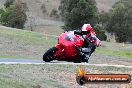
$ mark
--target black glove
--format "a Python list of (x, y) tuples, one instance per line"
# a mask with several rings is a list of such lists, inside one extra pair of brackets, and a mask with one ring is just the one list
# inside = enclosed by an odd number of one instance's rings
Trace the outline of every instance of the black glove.
[(80, 30), (74, 30), (74, 34), (81, 35), (82, 35), (82, 31)]

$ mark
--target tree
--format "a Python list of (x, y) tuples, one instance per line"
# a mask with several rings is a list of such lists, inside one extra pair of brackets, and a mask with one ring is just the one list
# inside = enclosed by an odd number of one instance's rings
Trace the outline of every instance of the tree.
[(0, 9), (3, 10), (0, 14), (0, 22), (2, 25), (11, 27), (16, 28), (23, 28), (27, 18), (26, 13), (27, 7), (26, 9), (26, 4), (19, 1), (14, 1), (13, 4), (12, 4), (8, 7), (6, 8), (5, 6), (5, 9)]
[(112, 34), (115, 34), (116, 38), (117, 41), (120, 42), (124, 42), (126, 41), (132, 43), (132, 17), (131, 13), (132, 15), (132, 10), (131, 6), (132, 4), (131, 0), (120, 0), (118, 1), (113, 5), (111, 10), (108, 12), (101, 12), (99, 15), (99, 24), (102, 24), (106, 30)]
[(128, 18), (129, 18), (128, 23), (130, 24), (127, 24), (132, 26), (132, 14), (131, 16), (132, 12), (132, 1), (130, 0), (119, 0), (115, 5), (119, 3), (125, 4), (124, 5), (128, 11), (128, 15), (129, 13)]
[(19, 1), (20, 2), (15, 1), (17, 2), (14, 2), (13, 15), (13, 20), (12, 18), (13, 23), (12, 21), (12, 27), (18, 28), (22, 29), (20, 28), (23, 28), (25, 23), (27, 19), (26, 13), (27, 7), (26, 9), (26, 4)]
[(97, 34), (97, 36), (100, 40), (105, 41), (106, 41), (107, 37), (105, 34), (105, 29), (103, 25), (101, 24), (97, 24), (94, 26), (94, 30)]
[(89, 23), (93, 25), (96, 23), (95, 19), (97, 12), (96, 4), (95, 0), (61, 0), (61, 4), (59, 8), (61, 14), (60, 15), (64, 17), (64, 23), (65, 21), (64, 29), (71, 30), (73, 30), (79, 28), (85, 23)]
[(45, 4), (42, 4), (41, 7), (42, 12), (45, 13), (47, 12)]
[(57, 10), (56, 9), (52, 9), (51, 14), (50, 12), (50, 17), (59, 18), (59, 15)]
[(12, 6), (8, 7), (8, 8), (4, 10), (5, 9), (1, 9), (0, 18), (0, 23), (5, 26), (11, 26), (12, 22), (11, 18), (13, 15), (13, 6)]
[(132, 43), (132, 1), (130, 0), (121, 0), (117, 3), (121, 3), (119, 2), (123, 3), (126, 8), (128, 12), (127, 26), (128, 34), (127, 40), (131, 43)]
[(116, 3), (113, 8), (113, 9), (111, 13), (111, 17), (109, 22), (107, 26), (108, 26), (108, 31), (113, 32), (114, 32), (116, 36), (116, 40), (119, 42), (123, 42), (127, 41), (128, 29), (127, 30), (128, 26), (127, 22), (128, 18), (128, 11), (126, 7), (125, 8), (124, 4), (120, 3)]
[(4, 5), (7, 9), (12, 3), (13, 5), (14, 0), (6, 0), (6, 3), (5, 1)]
[(110, 12), (106, 12), (102, 11), (99, 13), (99, 24), (102, 24), (104, 27), (105, 30), (109, 22), (111, 14), (110, 16)]
[(69, 0), (61, 0), (60, 5), (58, 9), (60, 12), (61, 17), (62, 15), (62, 20), (64, 20), (65, 16), (66, 12), (67, 14), (67, 9)]

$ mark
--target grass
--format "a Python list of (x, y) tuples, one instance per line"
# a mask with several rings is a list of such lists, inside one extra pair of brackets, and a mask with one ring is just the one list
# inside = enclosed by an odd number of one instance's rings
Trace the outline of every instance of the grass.
[[(23, 30), (11, 28), (5, 27), (2, 26), (0, 29), (0, 42), (1, 40), (0, 46), (1, 50), (0, 53), (0, 57), (3, 58), (15, 58), (22, 59), (20, 58), (27, 59), (42, 59), (44, 52), (45, 51), (50, 48), (57, 44), (57, 38), (49, 36), (45, 36), (45, 35), (40, 33), (34, 32)], [(132, 45), (130, 44), (126, 44), (125, 47), (122, 47), (120, 43), (116, 43), (104, 42), (102, 40), (102, 46), (96, 49), (96, 52), (99, 53), (103, 54), (110, 55), (117, 57), (132, 58)], [(55, 31), (57, 31), (57, 29), (55, 30), (54, 28), (54, 36), (55, 35), (59, 34), (56, 32)], [(46, 31), (48, 31), (47, 29)], [(51, 30), (50, 31), (51, 33)]]
[(12, 28), (4, 27), (0, 27), (0, 42), (1, 40), (0, 47), (1, 47), (0, 56), (2, 58), (16, 58), (20, 59), (18, 58), (34, 59), (41, 59), (44, 52), (44, 50), (45, 50), (53, 46), (57, 43), (57, 38), (51, 37), (47, 37), (44, 35), (40, 33), (34, 32), (23, 30)]
[[(75, 88), (79, 86), (76, 83), (75, 76), (76, 72), (75, 69), (79, 66), (73, 65), (51, 65), (53, 64), (47, 65), (49, 64), (41, 65), (28, 65), (24, 64), (22, 65), (18, 64), (14, 65), (9, 65), (1, 64), (0, 67), (0, 82), (1, 88), (40, 88), (38, 87), (47, 88)], [(132, 74), (132, 69), (128, 68), (123, 68), (110, 66), (106, 67), (94, 66), (88, 66), (82, 65), (83, 69), (84, 67), (86, 71), (88, 74), (98, 74), (102, 73), (106, 74), (113, 73), (115, 74), (116, 73)], [(73, 82), (71, 85), (70, 82)]]
[(132, 58), (132, 44), (125, 44), (124, 47), (122, 43), (116, 43), (106, 42), (102, 41), (102, 46), (96, 49), (96, 52), (99, 53), (103, 54), (110, 55), (118, 57), (131, 58)]
[(122, 57), (132, 58), (132, 52), (126, 51), (120, 51), (116, 50), (116, 51), (104, 48), (100, 47), (102, 48), (99, 48), (96, 50), (98, 54), (99, 53), (109, 55), (115, 56)]
[[(1, 88), (39, 88), (36, 86), (38, 86), (42, 87), (41, 86), (48, 88), (67, 88), (62, 85), (64, 84), (59, 83), (56, 79), (52, 78), (52, 74), (53, 76), (54, 74), (54, 72), (55, 66), (45, 65), (0, 65), (0, 82)], [(45, 70), (47, 70), (47, 72), (46, 74)], [(60, 66), (56, 66), (57, 68)], [(47, 73), (50, 72), (52, 73)], [(48, 77), (50, 77), (51, 75), (51, 78)]]
[(49, 38), (48, 41), (45, 41), (45, 39), (44, 35), (36, 32), (33, 32), (24, 30), (16, 29), (18, 30), (12, 29), (0, 29), (1, 36), (2, 35), (4, 36), (2, 37), (7, 37), (11, 39), (17, 39), (15, 40), (20, 39), (24, 41), (30, 42), (35, 45), (46, 44), (44, 43), (54, 42), (54, 39), (53, 41), (54, 38)]
[(27, 84), (16, 80), (8, 79), (0, 79), (1, 83), (0, 81), (1, 88), (28, 88), (31, 87)]

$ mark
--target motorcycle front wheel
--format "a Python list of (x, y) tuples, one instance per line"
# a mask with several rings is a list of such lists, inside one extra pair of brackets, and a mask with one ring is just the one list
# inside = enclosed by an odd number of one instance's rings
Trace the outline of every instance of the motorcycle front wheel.
[(54, 55), (57, 49), (56, 47), (53, 47), (51, 48), (45, 52), (45, 54), (43, 56), (43, 61), (48, 62), (53, 61), (55, 59), (53, 55)]

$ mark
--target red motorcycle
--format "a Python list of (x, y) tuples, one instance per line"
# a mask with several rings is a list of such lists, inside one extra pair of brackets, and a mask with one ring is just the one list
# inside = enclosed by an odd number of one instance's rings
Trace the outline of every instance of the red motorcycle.
[(70, 32), (65, 32), (61, 34), (58, 38), (58, 44), (54, 47), (53, 47), (46, 51), (44, 55), (43, 56), (43, 61), (48, 62), (55, 60), (64, 61), (72, 61), (76, 63), (84, 62), (88, 62), (88, 61), (92, 47), (96, 45), (93, 44), (95, 43), (95, 39), (92, 38), (90, 39), (89, 40), (88, 48), (85, 50), (84, 46), (83, 48), (85, 41), (85, 40), (82, 35), (86, 35), (87, 33), (88, 32), (76, 31), (68, 31)]

